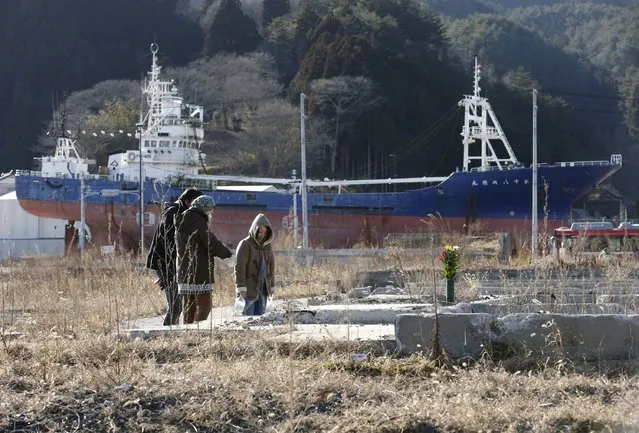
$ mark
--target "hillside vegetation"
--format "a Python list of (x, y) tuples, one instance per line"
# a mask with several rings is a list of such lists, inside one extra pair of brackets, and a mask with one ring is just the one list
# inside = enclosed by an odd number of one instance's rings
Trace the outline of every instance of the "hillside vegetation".
[[(78, 0), (63, 0), (53, 5), (43, 0), (16, 0), (15, 6), (0, 18), (0, 61), (5, 72), (0, 88), (0, 128), (1, 170), (31, 167), (31, 157), (51, 151), (52, 141), (41, 138), (51, 128), (52, 104), (61, 103), (70, 131), (132, 130), (139, 110), (139, 78), (149, 68), (149, 42), (159, 42), (164, 73), (175, 79), (186, 99), (206, 106), (208, 166), (224, 173), (286, 176), (299, 167), (299, 93), (307, 94), (309, 173), (315, 177), (356, 178), (445, 174), (461, 165), (461, 112), (456, 102), (472, 89), (472, 66), (476, 55), (482, 65), (482, 94), (489, 97), (520, 160), (531, 162), (531, 89), (540, 89), (539, 128), (540, 158), (546, 162), (573, 159), (608, 159), (611, 153), (624, 153), (626, 166), (613, 180), (623, 192), (632, 193), (631, 176), (636, 168), (639, 118), (639, 5), (630, 1), (583, 2), (446, 0), (207, 0), (199, 3), (184, 0), (94, 1), (90, 7)], [(103, 140), (78, 133), (78, 147), (104, 164), (108, 150), (136, 146), (125, 134)]]

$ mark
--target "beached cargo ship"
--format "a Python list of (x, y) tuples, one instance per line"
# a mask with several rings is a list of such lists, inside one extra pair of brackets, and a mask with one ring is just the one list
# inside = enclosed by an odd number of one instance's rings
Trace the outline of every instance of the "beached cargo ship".
[[(216, 200), (217, 208), (213, 225), (216, 235), (224, 242), (235, 246), (245, 235), (256, 213), (265, 213), (274, 225), (278, 240), (302, 238), (302, 224), (297, 222), (302, 214), (299, 180), (253, 178), (197, 174), (204, 158), (199, 148), (204, 136), (204, 107), (184, 103), (172, 81), (162, 80), (157, 62), (157, 44), (152, 44), (152, 65), (143, 89), (147, 98), (148, 112), (138, 126), (139, 148), (109, 155), (107, 175), (89, 173), (90, 162), (77, 154), (72, 138), (59, 137), (54, 155), (40, 158), (43, 168), (38, 172), (21, 170), (16, 177), (16, 192), (21, 206), (32, 215), (69, 220), (76, 230), (81, 224), (96, 246), (117, 245), (127, 248), (138, 247), (142, 235), (148, 247), (164, 203), (175, 199), (187, 185), (196, 185)], [(435, 230), (468, 231), (529, 231), (531, 226), (532, 192), (532, 169), (518, 161), (487, 99), (479, 95), (480, 68), (475, 68), (473, 95), (464, 96), (459, 104), (464, 107), (465, 119), (462, 131), (463, 159), (461, 169), (442, 177), (398, 179), (392, 181), (421, 184), (418, 188), (406, 191), (376, 193), (314, 192), (313, 188), (357, 184), (389, 183), (388, 179), (337, 182), (307, 181), (307, 228), (309, 245), (316, 247), (346, 247), (362, 243), (382, 246), (389, 235), (424, 232), (432, 229), (425, 221), (435, 221)], [(612, 155), (609, 159), (600, 161), (580, 161), (538, 164), (539, 218), (549, 229), (569, 224), (572, 217), (572, 203), (621, 168), (621, 155)], [(237, 181), (238, 186), (217, 186), (219, 181)]]

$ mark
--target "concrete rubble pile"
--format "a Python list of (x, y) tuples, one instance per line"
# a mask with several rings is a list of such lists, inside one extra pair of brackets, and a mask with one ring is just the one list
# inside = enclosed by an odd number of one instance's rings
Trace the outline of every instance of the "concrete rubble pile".
[[(474, 301), (442, 306), (440, 294), (436, 305), (432, 289), (420, 288), (406, 282), (395, 273), (376, 272), (362, 275), (359, 286), (344, 293), (333, 292), (313, 298), (277, 302), (273, 311), (261, 317), (234, 317), (231, 307), (214, 308), (210, 320), (196, 325), (179, 326), (168, 329), (157, 324), (157, 318), (135, 320), (122, 333), (130, 337), (148, 337), (177, 331), (246, 330), (265, 332), (270, 338), (299, 341), (312, 340), (357, 340), (383, 343), (387, 349), (403, 355), (428, 353), (432, 344), (436, 318), (439, 322), (441, 348), (452, 358), (481, 356), (484, 352), (492, 355), (559, 356), (577, 359), (638, 359), (639, 353), (639, 282), (632, 277), (616, 289), (604, 278), (561, 280), (554, 277), (531, 280), (508, 278), (484, 278), (475, 290)], [(443, 294), (443, 281), (438, 289)]]

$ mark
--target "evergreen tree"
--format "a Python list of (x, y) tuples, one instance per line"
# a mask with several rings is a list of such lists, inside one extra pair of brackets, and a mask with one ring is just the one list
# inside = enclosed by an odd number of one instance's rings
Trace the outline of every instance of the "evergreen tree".
[(511, 90), (517, 93), (528, 95), (532, 94), (533, 89), (538, 89), (540, 88), (539, 84), (525, 68), (520, 65), (514, 71), (510, 71), (505, 74), (503, 78), (504, 84)]
[[(447, 56), (447, 44), (439, 19), (418, 0), (360, 0), (356, 3), (341, 2), (318, 20), (308, 20), (302, 33), (308, 35), (308, 48), (302, 60), (297, 74), (291, 85), (291, 94), (301, 90), (311, 96), (309, 109), (312, 114), (324, 117), (328, 126), (337, 124), (335, 116), (322, 110), (318, 95), (310, 84), (317, 79), (329, 79), (344, 75), (366, 77), (377, 83), (375, 95), (384, 101), (352, 120), (354, 126), (345, 128), (330, 127), (333, 151), (339, 142), (339, 151), (326, 156), (325, 172), (334, 168), (337, 176), (363, 176), (378, 177), (388, 172), (388, 166), (400, 166), (405, 175), (429, 175), (453, 167), (459, 156), (446, 151), (451, 137), (458, 132), (458, 125), (453, 125), (454, 116), (447, 117), (447, 123), (432, 134), (427, 134), (427, 125), (436, 124), (447, 111), (453, 114), (464, 82), (461, 72)], [(442, 155), (439, 159), (432, 158), (424, 163), (422, 156), (426, 153)]]
[(289, 0), (264, 0), (263, 5), (262, 22), (264, 27), (267, 27), (274, 18), (280, 17), (290, 13), (291, 7)]
[(263, 39), (258, 32), (256, 23), (248, 16), (243, 11), (239, 0), (222, 0), (218, 10), (210, 25), (205, 31), (205, 37), (203, 51), (204, 57), (209, 58), (221, 52), (241, 54), (254, 51)]
[(631, 66), (626, 69), (624, 78), (619, 88), (621, 99), (619, 106), (623, 114), (625, 124), (631, 137), (639, 144), (639, 68)]

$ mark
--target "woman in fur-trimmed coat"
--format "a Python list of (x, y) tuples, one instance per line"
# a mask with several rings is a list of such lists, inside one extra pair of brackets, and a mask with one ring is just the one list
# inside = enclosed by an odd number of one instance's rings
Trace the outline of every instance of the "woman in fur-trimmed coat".
[(187, 324), (196, 321), (206, 320), (211, 310), (211, 296), (214, 285), (214, 256), (224, 259), (232, 256), (231, 251), (221, 242), (217, 238), (208, 227), (208, 221), (215, 209), (215, 203), (212, 197), (204, 195), (193, 200), (191, 207), (176, 219), (176, 238), (177, 254), (176, 265), (177, 271), (178, 293), (183, 296), (184, 304), (183, 323)]
[(274, 235), (270, 222), (264, 214), (257, 214), (249, 230), (249, 235), (239, 243), (236, 252), (235, 278), (237, 295), (245, 299), (244, 315), (260, 315), (264, 314), (269, 295), (273, 294), (274, 280), (274, 272), (275, 262), (271, 244)]

